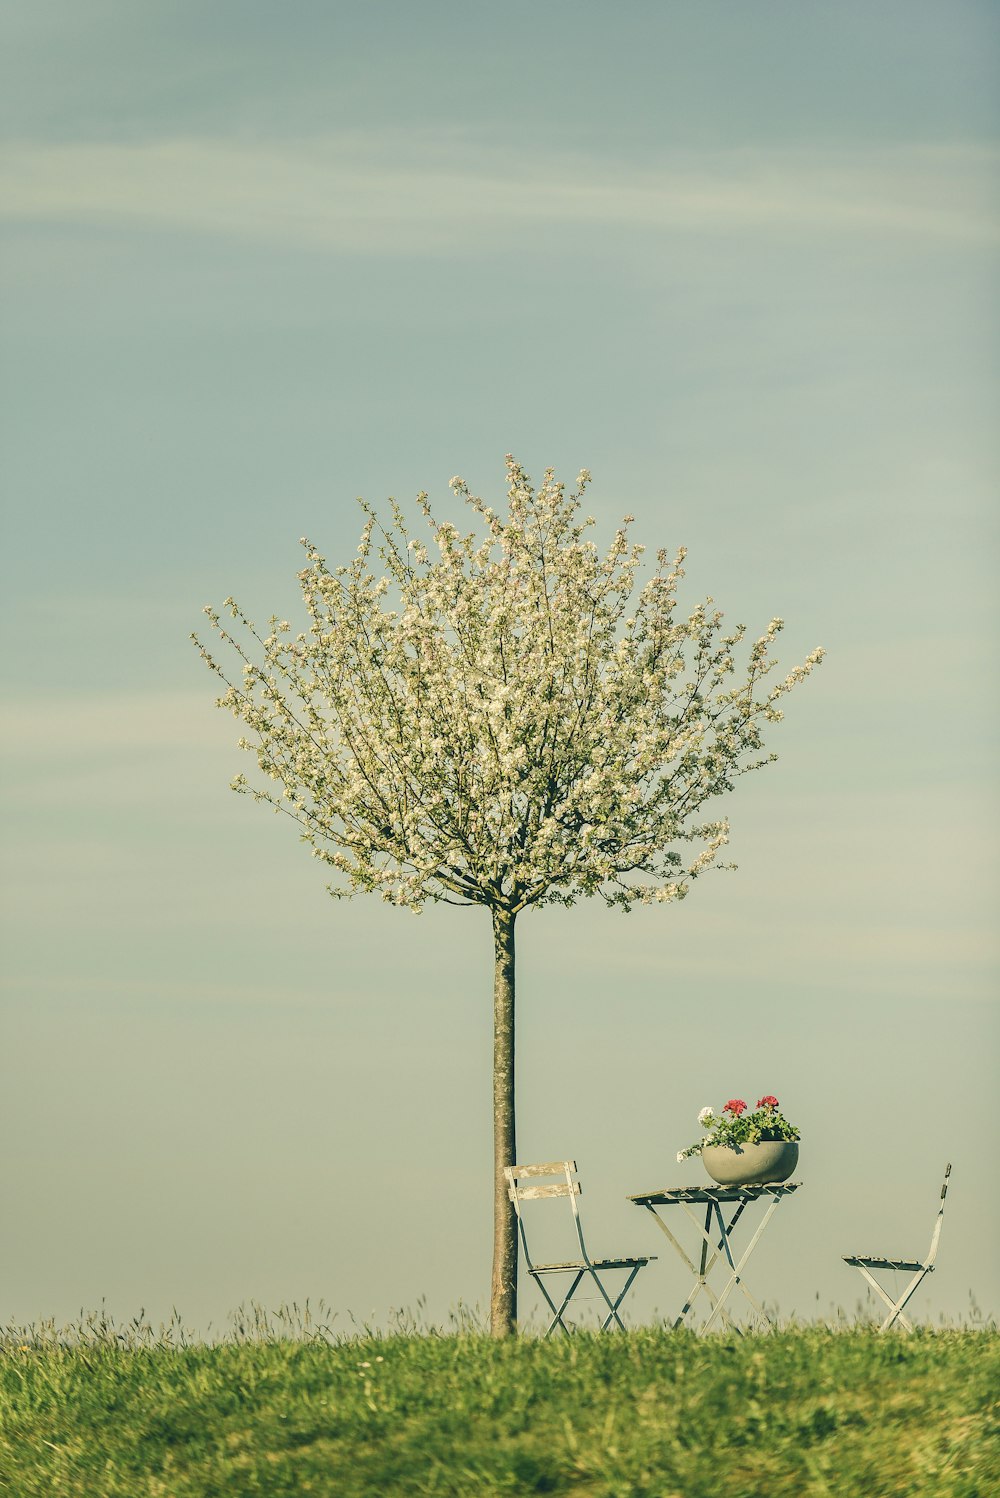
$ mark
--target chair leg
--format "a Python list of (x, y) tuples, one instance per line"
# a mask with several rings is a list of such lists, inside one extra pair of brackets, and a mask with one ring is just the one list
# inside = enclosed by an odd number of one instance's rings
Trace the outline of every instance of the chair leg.
[(625, 1325), (617, 1312), (641, 1267), (638, 1263), (632, 1269), (620, 1293), (613, 1301), (595, 1271), (582, 1269), (576, 1273), (558, 1308), (546, 1288), (539, 1273), (531, 1274), (553, 1314), (553, 1318), (543, 1335), (546, 1339), (559, 1327), (568, 1335), (570, 1330), (563, 1319), (563, 1314), (586, 1273), (590, 1274), (608, 1308), (608, 1314), (602, 1323), (601, 1330), (607, 1330), (614, 1321), (620, 1329), (626, 1331)]
[(927, 1273), (927, 1269), (921, 1269), (914, 1277), (896, 1304), (893, 1312), (882, 1325), (881, 1330), (886, 1330), (897, 1318), (908, 1331), (913, 1331), (913, 1325), (903, 1313), (904, 1308), (921, 1283)]
[(912, 1323), (903, 1313), (899, 1307), (895, 1307), (888, 1317), (880, 1326), (880, 1332), (884, 1332), (894, 1325), (898, 1319), (904, 1329), (908, 1332), (913, 1332), (914, 1328)]
[(914, 1330), (912, 1322), (904, 1315), (904, 1308), (928, 1272), (926, 1268), (918, 1271), (900, 1298), (895, 1302), (864, 1265), (856, 1265), (860, 1273), (889, 1309), (889, 1314), (880, 1325), (879, 1330), (883, 1332), (890, 1328), (897, 1320), (910, 1332)]
[(585, 1271), (581, 1270), (576, 1274), (569, 1289), (558, 1308), (546, 1289), (541, 1276), (536, 1273), (532, 1276), (553, 1314), (553, 1318), (543, 1335), (547, 1339), (558, 1325), (568, 1336), (569, 1330), (562, 1318), (562, 1314), (565, 1310), (583, 1277)]
[(620, 1293), (612, 1304), (612, 1302), (595, 1272), (591, 1271), (592, 1276), (597, 1284), (609, 1308), (609, 1315), (602, 1324), (601, 1331), (607, 1330), (613, 1320), (622, 1331), (626, 1329), (618, 1313), (618, 1309), (642, 1266), (637, 1264), (632, 1269)]

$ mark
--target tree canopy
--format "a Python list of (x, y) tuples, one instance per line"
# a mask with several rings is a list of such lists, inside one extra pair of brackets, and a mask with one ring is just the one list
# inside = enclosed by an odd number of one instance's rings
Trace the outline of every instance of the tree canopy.
[(819, 649), (781, 680), (773, 681), (772, 647), (783, 621), (774, 618), (737, 666), (745, 628), (726, 633), (710, 599), (684, 614), (676, 604), (685, 553), (658, 553), (656, 568), (640, 588), (637, 576), (644, 548), (629, 541), (627, 516), (603, 554), (589, 537), (595, 521), (580, 514), (587, 472), (569, 494), (549, 469), (536, 492), (520, 464), (508, 457), (508, 514), (501, 517), (456, 478), (450, 486), (479, 517), (479, 535), (434, 518), (426, 494), (417, 497), (429, 534), (413, 539), (401, 508), (391, 500), (391, 521), (384, 525), (369, 505), (356, 558), (332, 569), (312, 543), (303, 539), (309, 564), (298, 574), (310, 627), (293, 635), (288, 622), (273, 618), (264, 637), (229, 598), (223, 608), (245, 631), (243, 644), (211, 607), (205, 613), (243, 666), (232, 678), (200, 647), (227, 687), (219, 701), (253, 730), (254, 740), (240, 739), (272, 786), (237, 777), (233, 787), (294, 817), (315, 854), (340, 875), (329, 887), (337, 897), (371, 889), (396, 904), (419, 909), (428, 898), (509, 910), (598, 894), (613, 906), (676, 899), (715, 861), (728, 836), (724, 819), (698, 817), (706, 803), (731, 790), (737, 777), (764, 764), (762, 726), (782, 717), (779, 701), (823, 656)]

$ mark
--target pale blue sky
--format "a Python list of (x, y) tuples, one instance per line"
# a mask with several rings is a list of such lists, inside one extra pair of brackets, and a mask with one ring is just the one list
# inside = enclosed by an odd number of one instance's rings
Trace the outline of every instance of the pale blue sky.
[[(291, 831), (226, 792), (242, 757), (186, 635), (230, 591), (260, 614), (292, 612), (303, 532), (336, 559), (357, 544), (356, 495), (447, 498), (452, 473), (499, 499), (507, 450), (534, 472), (593, 470), (590, 506), (607, 532), (627, 510), (650, 548), (689, 546), (688, 597), (713, 594), (732, 622), (787, 618), (783, 661), (824, 644), (829, 660), (793, 698), (774, 742), (782, 761), (728, 799), (738, 872), (703, 879), (685, 905), (622, 917), (592, 903), (519, 923), (521, 1156), (577, 1155), (599, 1246), (658, 1249), (625, 1193), (699, 1177), (673, 1162), (703, 1104), (773, 1090), (803, 1126), (802, 1192), (777, 1220), (757, 1271), (762, 1290), (789, 1312), (856, 1303), (839, 1252), (925, 1236), (944, 1158), (956, 1162), (951, 1214), (925, 1311), (961, 1315), (971, 1291), (998, 1312), (996, 1162), (996, 634), (998, 10), (992, 4), (711, 3), (375, 4), (3, 0), (0, 73), (5, 537), (5, 1138), (5, 1318), (65, 1317), (94, 1304), (218, 1322), (242, 1299), (325, 1298), (346, 1320), (426, 1298), (430, 1315), (486, 1296), (489, 1263), (489, 929), (479, 912), (432, 911), (417, 919), (368, 900), (335, 905)], [(634, 1304), (668, 1310), (687, 1286), (664, 1258)], [(453, 1177), (453, 1224), (433, 1191)]]

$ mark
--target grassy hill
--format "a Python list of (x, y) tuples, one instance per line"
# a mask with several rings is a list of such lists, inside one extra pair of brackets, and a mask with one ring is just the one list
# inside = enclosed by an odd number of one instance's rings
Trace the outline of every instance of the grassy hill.
[(583, 1498), (728, 1498), (934, 1494), (938, 1498), (987, 1498), (1000, 1491), (1000, 1344), (995, 1330), (919, 1331), (911, 1337), (809, 1327), (765, 1337), (698, 1337), (659, 1329), (494, 1343), (482, 1335), (401, 1335), (350, 1340), (254, 1339), (180, 1346), (169, 1335), (146, 1344), (106, 1329), (80, 1337), (17, 1333), (0, 1344), (0, 1493), (23, 1498), (233, 1498), (309, 1494), (330, 1498), (570, 1494)]

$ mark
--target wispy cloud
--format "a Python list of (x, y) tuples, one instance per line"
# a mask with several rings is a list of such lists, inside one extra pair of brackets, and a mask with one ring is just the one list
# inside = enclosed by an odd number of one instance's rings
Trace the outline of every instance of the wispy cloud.
[(72, 221), (276, 240), (303, 247), (398, 253), (435, 253), (488, 237), (501, 240), (544, 225), (613, 227), (705, 233), (794, 231), (869, 235), (900, 234), (994, 243), (1000, 240), (1000, 221), (992, 188), (998, 153), (980, 148), (911, 149), (853, 154), (754, 150), (678, 155), (656, 169), (637, 169), (602, 158), (468, 153), (447, 140), (349, 137), (278, 147), (184, 138), (137, 144), (18, 144), (8, 150), (0, 183), (3, 214), (13, 220)]

